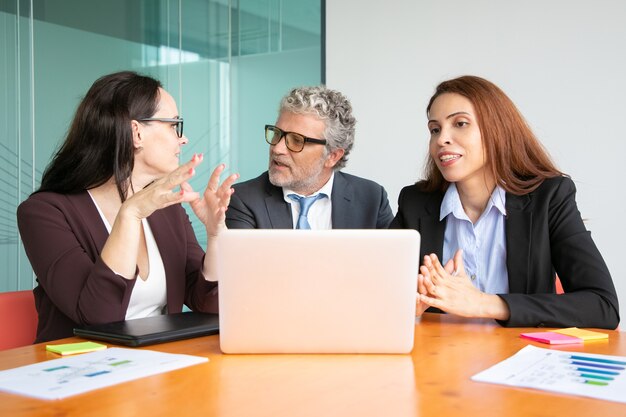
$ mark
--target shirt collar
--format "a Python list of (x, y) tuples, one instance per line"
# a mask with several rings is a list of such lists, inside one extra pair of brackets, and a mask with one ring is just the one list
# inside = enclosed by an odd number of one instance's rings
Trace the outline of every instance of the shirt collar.
[[(313, 196), (322, 193), (326, 195), (330, 202), (331, 198), (335, 172), (333, 171), (328, 181), (316, 192), (310, 195)], [(284, 187), (282, 189), (285, 202), (292, 203), (293, 201), (287, 196), (290, 194), (295, 194), (304, 197), (300, 194), (288, 188)]]
[[(469, 219), (462, 206), (458, 192), (455, 183), (451, 183), (447, 189), (441, 204), (440, 213), (440, 221), (450, 214), (452, 214), (459, 219), (469, 220)], [(497, 184), (491, 196), (483, 213), (486, 213), (490, 211), (492, 207), (495, 207), (501, 214), (506, 216), (506, 210), (505, 206), (506, 198), (506, 193), (504, 189)]]
[(502, 215), (506, 216), (506, 192), (503, 188), (497, 185), (493, 192), (488, 206), (489, 210), (493, 205), (499, 210)]

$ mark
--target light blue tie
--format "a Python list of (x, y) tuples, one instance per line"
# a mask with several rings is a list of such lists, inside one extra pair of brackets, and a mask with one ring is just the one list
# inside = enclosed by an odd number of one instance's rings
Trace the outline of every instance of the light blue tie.
[(297, 223), (296, 229), (311, 229), (310, 225), (307, 218), (308, 212), (313, 203), (319, 199), (327, 197), (327, 195), (323, 193), (316, 194), (318, 195), (308, 197), (304, 197), (294, 194), (288, 194), (288, 196), (291, 200), (299, 202), (300, 206), (300, 211)]

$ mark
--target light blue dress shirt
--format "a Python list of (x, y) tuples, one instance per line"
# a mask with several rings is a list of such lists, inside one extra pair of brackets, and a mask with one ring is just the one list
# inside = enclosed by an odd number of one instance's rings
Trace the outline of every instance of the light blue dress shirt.
[(476, 288), (483, 292), (493, 294), (504, 294), (509, 292), (508, 279), (508, 274), (506, 266), (506, 241), (505, 220), (506, 212), (505, 205), (506, 195), (505, 190), (498, 186), (494, 190), (484, 211), (474, 225), (469, 219), (462, 206), (456, 186), (453, 182), (447, 190), (441, 205), (440, 214), (440, 220), (447, 218), (445, 229), (443, 251), (443, 264), (453, 257), (457, 249), (463, 249), (463, 258), (465, 270)]

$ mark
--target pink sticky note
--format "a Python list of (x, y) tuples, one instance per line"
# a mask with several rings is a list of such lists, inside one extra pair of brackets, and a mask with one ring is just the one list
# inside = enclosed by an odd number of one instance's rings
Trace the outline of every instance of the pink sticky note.
[(520, 337), (543, 343), (552, 344), (583, 344), (583, 339), (554, 332), (546, 332), (540, 332), (524, 333), (520, 334)]

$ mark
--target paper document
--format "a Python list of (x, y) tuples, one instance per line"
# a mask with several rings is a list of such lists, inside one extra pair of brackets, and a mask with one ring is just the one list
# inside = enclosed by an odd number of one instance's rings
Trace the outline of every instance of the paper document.
[(0, 390), (43, 399), (60, 399), (104, 387), (201, 363), (208, 362), (207, 358), (187, 355), (163, 353), (155, 351), (118, 348), (111, 348), (75, 356), (47, 361), (12, 369), (0, 371)]
[(472, 377), (472, 380), (520, 387), (531, 388), (626, 403), (626, 357), (551, 350), (528, 345), (513, 356)]

